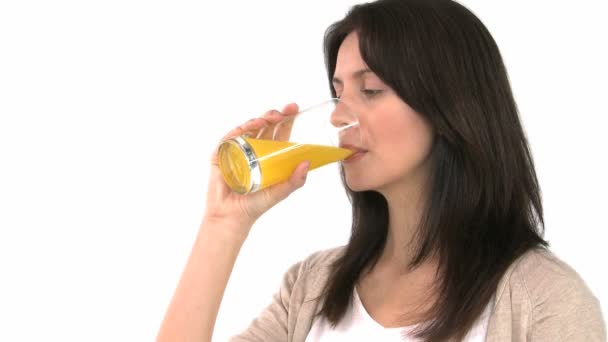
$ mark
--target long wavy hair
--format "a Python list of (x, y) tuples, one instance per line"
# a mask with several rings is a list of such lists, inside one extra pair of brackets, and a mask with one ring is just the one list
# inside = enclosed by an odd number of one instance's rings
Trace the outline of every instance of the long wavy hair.
[[(465, 7), (451, 0), (382, 0), (353, 6), (345, 17), (328, 28), (324, 40), (325, 61), (332, 94), (336, 95), (331, 83), (334, 74), (339, 46), (350, 32), (358, 33), (360, 53), (366, 64), (412, 108), (430, 122), (436, 135), (430, 158), (432, 165), (429, 194), (416, 236), (415, 256), (408, 268), (413, 269), (433, 255), (437, 255), (439, 266), (438, 298), (427, 314), (430, 319), (415, 331), (415, 336), (430, 341), (460, 340), (466, 335), (491, 299), (502, 276), (515, 259), (532, 248), (546, 248), (549, 244), (543, 239), (544, 225), (540, 190), (530, 150), (518, 114), (505, 67), (496, 43), (482, 22)], [(365, 269), (373, 268), (385, 245), (389, 222), (387, 201), (380, 193), (372, 191), (353, 192), (346, 184), (342, 170), (342, 179), (352, 205), (353, 218), (351, 236), (343, 255), (335, 261), (331, 275), (325, 287), (320, 314), (335, 326), (344, 315), (352, 298), (354, 287)]]

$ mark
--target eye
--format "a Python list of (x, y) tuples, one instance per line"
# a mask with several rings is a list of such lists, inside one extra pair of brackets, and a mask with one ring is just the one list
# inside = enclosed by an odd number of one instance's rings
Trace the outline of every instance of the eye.
[(383, 91), (380, 89), (362, 89), (361, 92), (365, 94), (365, 96), (369, 97), (373, 97), (380, 94)]

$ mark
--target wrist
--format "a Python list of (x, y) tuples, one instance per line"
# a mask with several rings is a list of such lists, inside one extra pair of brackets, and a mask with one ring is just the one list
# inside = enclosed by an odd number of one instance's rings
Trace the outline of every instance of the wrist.
[(233, 242), (241, 245), (246, 239), (251, 228), (254, 222), (243, 222), (232, 219), (212, 217), (204, 217), (199, 228), (200, 233), (207, 235), (211, 235), (216, 238), (226, 242)]

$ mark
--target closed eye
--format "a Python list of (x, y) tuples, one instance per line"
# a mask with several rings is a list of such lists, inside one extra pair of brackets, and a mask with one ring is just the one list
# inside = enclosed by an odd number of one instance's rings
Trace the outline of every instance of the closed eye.
[(362, 89), (361, 91), (368, 97), (372, 97), (377, 95), (381, 93), (383, 91), (380, 89)]
[[(384, 91), (381, 89), (361, 89), (361, 91), (366, 97), (371, 98), (378, 95), (382, 93)], [(341, 94), (336, 94), (336, 98), (340, 99), (341, 98)]]

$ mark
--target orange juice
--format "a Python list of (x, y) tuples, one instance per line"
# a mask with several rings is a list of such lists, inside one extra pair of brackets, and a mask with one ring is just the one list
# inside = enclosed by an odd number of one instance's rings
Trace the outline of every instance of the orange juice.
[(266, 187), (287, 180), (297, 166), (304, 161), (311, 161), (310, 170), (336, 161), (343, 160), (352, 154), (351, 150), (337, 147), (280, 141), (257, 139), (246, 137), (237, 137), (224, 142), (220, 147), (218, 153), (219, 166), (226, 183), (235, 191), (241, 193), (253, 192)]

